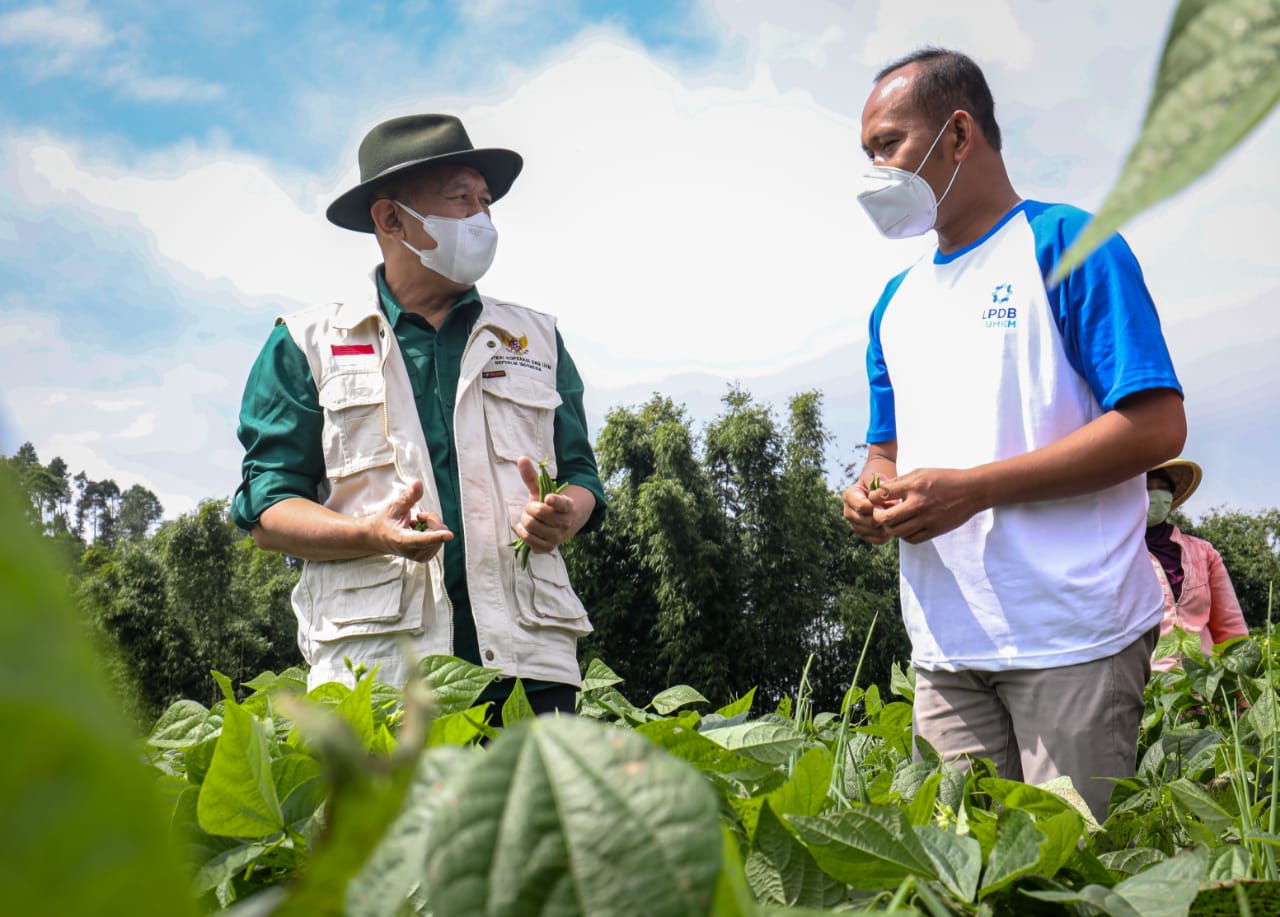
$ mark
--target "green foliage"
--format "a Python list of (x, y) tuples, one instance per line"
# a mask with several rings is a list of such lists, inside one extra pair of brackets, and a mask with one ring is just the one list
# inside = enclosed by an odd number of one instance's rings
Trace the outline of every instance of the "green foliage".
[(872, 621), (879, 618), (877, 640), (864, 672), (887, 687), (891, 663), (907, 657), (907, 643), (897, 610), (897, 547), (873, 548), (852, 537), (840, 515), (840, 497), (825, 481), (827, 433), (821, 423), (821, 396), (811, 391), (791, 399), (785, 425), (741, 388), (730, 388), (723, 399), (724, 411), (697, 437), (684, 411), (660, 396), (637, 409), (616, 408), (609, 416), (597, 447), (610, 506), (602, 531), (576, 540), (565, 549), (573, 580), (591, 613), (596, 632), (580, 646), (584, 659), (599, 655), (614, 661), (628, 684), (651, 696), (670, 683), (692, 683), (720, 704), (748, 685), (757, 685), (763, 705), (773, 705), (794, 689), (794, 675), (814, 658), (808, 690), (815, 704), (836, 705), (847, 688)]
[(1181, 0), (1172, 20), (1142, 130), (1112, 191), (1078, 240), (1068, 249), (1054, 274), (1060, 280), (1129, 218), (1179, 191), (1208, 171), (1270, 112), (1280, 98), (1280, 0)]
[(301, 661), (296, 646), (296, 626), (288, 598), (299, 574), (279, 555), (261, 551), (230, 522), (224, 501), (206, 501), (196, 511), (165, 524), (153, 535), (128, 538), (113, 551), (95, 544), (85, 556), (79, 590), (82, 608), (112, 648), (110, 667), (116, 681), (133, 699), (133, 709), (140, 724), (153, 720), (166, 706), (183, 697), (213, 703), (220, 693), (208, 674), (212, 670), (227, 672), (238, 682), (263, 669), (280, 670)]
[(194, 913), (188, 880), (167, 837), (156, 779), (141, 769), (126, 723), (99, 667), (96, 654), (65, 593), (64, 578), (48, 550), (22, 521), (27, 511), (7, 481), (0, 484), (0, 700), (0, 733), (6, 750), (0, 757), (0, 885), (6, 914), (80, 914), (176, 917)]
[(1265, 625), (1273, 589), (1280, 590), (1280, 509), (1269, 509), (1254, 515), (1219, 509), (1204, 514), (1198, 521), (1183, 528), (1185, 532), (1208, 540), (1221, 554), (1249, 626), (1255, 628)]
[[(256, 677), (242, 703), (222, 678), (223, 698), (210, 709), (186, 700), (167, 710), (147, 740), (158, 780), (172, 801), (172, 823), (191, 859), (194, 895), (229, 914), (384, 917), (465, 914), (771, 914), (828, 913), (1185, 915), (1216, 913), (1224, 888), (1262, 914), (1280, 886), (1274, 863), (1280, 756), (1280, 703), (1269, 641), (1247, 638), (1186, 659), (1187, 669), (1158, 674), (1149, 687), (1138, 772), (1119, 786), (1109, 819), (1097, 825), (1066, 779), (1038, 788), (998, 777), (985, 762), (964, 773), (930, 755), (911, 757), (910, 699), (884, 703), (876, 686), (849, 690), (840, 713), (814, 712), (800, 691), (773, 712), (751, 717), (749, 700), (711, 712), (695, 689), (679, 684), (640, 704), (625, 697), (621, 677), (597, 660), (585, 672), (577, 718), (510, 717), (508, 729), (485, 726), (489, 706), (478, 701), (495, 672), (446, 657), (430, 657), (404, 695), (364, 675), (351, 687), (328, 683), (305, 695), (301, 671)], [(445, 721), (474, 723), (471, 731), (436, 728)], [(892, 681), (909, 692), (912, 674), (898, 672)]]

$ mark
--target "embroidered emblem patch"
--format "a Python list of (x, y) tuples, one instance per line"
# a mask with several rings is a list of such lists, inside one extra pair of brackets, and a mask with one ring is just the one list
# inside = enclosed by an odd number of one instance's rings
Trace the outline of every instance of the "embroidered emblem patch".
[(528, 342), (527, 335), (522, 335), (518, 338), (510, 335), (504, 332), (498, 332), (506, 349), (510, 352), (517, 355), (522, 355), (528, 351)]

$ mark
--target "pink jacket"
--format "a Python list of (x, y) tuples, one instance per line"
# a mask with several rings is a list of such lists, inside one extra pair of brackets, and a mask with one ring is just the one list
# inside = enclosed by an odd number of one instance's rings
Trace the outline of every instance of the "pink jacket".
[[(1181, 548), (1184, 577), (1180, 598), (1175, 602), (1166, 575), (1157, 558), (1152, 557), (1153, 565), (1164, 592), (1165, 610), (1160, 629), (1161, 635), (1170, 633), (1176, 624), (1189, 634), (1199, 634), (1202, 648), (1207, 655), (1212, 646), (1234, 637), (1247, 635), (1248, 629), (1231, 581), (1219, 553), (1208, 541), (1183, 534), (1174, 526), (1171, 537)], [(1177, 655), (1153, 661), (1154, 670), (1167, 670), (1179, 664)]]

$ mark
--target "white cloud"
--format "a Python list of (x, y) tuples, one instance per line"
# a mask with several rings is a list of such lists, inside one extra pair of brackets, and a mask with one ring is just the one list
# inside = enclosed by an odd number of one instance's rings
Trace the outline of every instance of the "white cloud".
[(100, 17), (86, 10), (82, 3), (64, 3), (55, 5), (33, 6), (0, 15), (0, 45), (12, 46), (31, 45), (45, 50), (60, 51), (71, 49), (102, 48), (112, 43), (114, 36), (111, 30)]
[(143, 72), (141, 62), (135, 59), (125, 59), (105, 67), (101, 72), (101, 79), (105, 84), (118, 89), (127, 97), (144, 103), (208, 102), (222, 98), (225, 94), (225, 87), (219, 84), (172, 75), (164, 76), (153, 75)]
[(1012, 5), (1005, 0), (974, 0), (960, 5), (948, 0), (921, 0), (908, 4), (890, 0), (878, 0), (875, 27), (867, 36), (862, 48), (861, 59), (864, 64), (875, 69), (921, 45), (934, 44), (959, 48), (972, 57), (1016, 71), (1026, 70), (1035, 59), (1035, 42), (1020, 25)]
[[(145, 297), (176, 313), (174, 339), (134, 355), (92, 350), (61, 339), (84, 318), (50, 313), (39, 289), (6, 291), (0, 303), (0, 335), (25, 342), (25, 362), (0, 367), (0, 388), (9, 404), (5, 427), (94, 476), (141, 483), (159, 494), (170, 515), (234, 490), (240, 454), (233, 435), (240, 386), (276, 312), (362, 290), (377, 253), (373, 238), (332, 228), (322, 215), (331, 198), (357, 181), (354, 159), (360, 131), (379, 117), (414, 110), (458, 110), (476, 144), (513, 147), (526, 157), (526, 171), (493, 215), (502, 237), (497, 263), (481, 288), (554, 313), (592, 391), (639, 383), (659, 390), (676, 371), (698, 370), (750, 381), (839, 351), (860, 366), (867, 314), (885, 281), (933, 244), (929, 238), (893, 244), (876, 235), (854, 201), (862, 164), (857, 121), (873, 67), (931, 38), (928, 29), (988, 60), (1019, 102), (1007, 131), (1033, 140), (1010, 152), (1014, 168), (1036, 169), (1056, 156), (1070, 165), (1032, 172), (1018, 189), (1031, 196), (1094, 205), (1125, 152), (1110, 105), (1127, 105), (1140, 115), (1142, 99), (1123, 101), (1105, 74), (1140, 69), (1157, 54), (1158, 39), (1082, 62), (1079, 81), (1037, 61), (1022, 80), (1010, 76), (1036, 48), (1013, 16), (914, 15), (910, 23), (888, 6), (859, 23), (838, 3), (806, 27), (801, 13), (819, 6), (769, 4), (778, 17), (755, 13), (752, 56), (722, 73), (681, 71), (606, 30), (587, 33), (534, 72), (513, 75), (512, 89), (480, 99), (448, 98), (434, 92), (402, 97), (391, 112), (386, 97), (311, 100), (326, 118), (359, 118), (323, 174), (304, 174), (225, 146), (190, 146), (140, 153), (64, 137), (32, 134), (7, 138), (0, 177), (0, 233), (25, 244), (33, 226), (47, 233), (23, 252), (60, 251), (84, 270), (59, 272), (50, 290), (92, 308), (118, 307), (91, 301), (93, 278), (136, 272)], [(1277, 287), (1266, 235), (1278, 192), (1264, 181), (1280, 136), (1274, 121), (1202, 185), (1134, 224), (1129, 235), (1186, 365), (1239, 338), (1242, 322), (1257, 342), (1278, 334), (1269, 310), (1242, 303), (1274, 302)], [(1248, 430), (1262, 422), (1226, 411), (1274, 375), (1239, 380), (1193, 367), (1195, 413)], [(130, 300), (103, 320), (124, 323), (139, 304)], [(1038, 29), (1043, 54), (1057, 54), (1052, 35)], [(1072, 118), (1083, 99), (1092, 107), (1088, 118)], [(822, 72), (813, 90), (802, 77)], [(1214, 309), (1231, 320), (1212, 323)]]
[(88, 204), (101, 218), (114, 219), (106, 211), (136, 220), (161, 256), (213, 280), (226, 278), (245, 294), (281, 296), (295, 303), (322, 302), (353, 286), (375, 258), (353, 243), (351, 236), (328, 225), (322, 217), (323, 202), (316, 198), (300, 203), (265, 163), (240, 153), (182, 148), (132, 159), (127, 167), (117, 160), (94, 157), (74, 143), (41, 138), (17, 143), (17, 156), (25, 158), (31, 172), (45, 181), (50, 190), (73, 196), (56, 203), (43, 194), (48, 206), (75, 207), (76, 198)]
[(146, 47), (139, 44), (142, 33), (137, 29), (114, 30), (102, 16), (85, 8), (85, 3), (69, 0), (58, 4), (32, 6), (0, 15), (0, 45), (24, 52), (23, 63), (29, 77), (38, 80), (70, 75), (93, 84), (113, 89), (126, 98), (147, 103), (205, 102), (220, 98), (226, 92), (222, 85), (179, 75), (151, 73), (146, 61)]

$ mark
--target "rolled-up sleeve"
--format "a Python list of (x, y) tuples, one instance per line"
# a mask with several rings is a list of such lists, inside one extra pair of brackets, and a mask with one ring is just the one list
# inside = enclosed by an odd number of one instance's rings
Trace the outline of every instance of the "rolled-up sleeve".
[(323, 416), (312, 375), (306, 359), (289, 334), (284, 323), (276, 325), (250, 371), (243, 394), (237, 435), (245, 450), (241, 481), (231, 502), (231, 518), (240, 528), (251, 531), (267, 508), (284, 499), (298, 496), (315, 502), (325, 474), (322, 440)]

